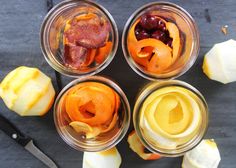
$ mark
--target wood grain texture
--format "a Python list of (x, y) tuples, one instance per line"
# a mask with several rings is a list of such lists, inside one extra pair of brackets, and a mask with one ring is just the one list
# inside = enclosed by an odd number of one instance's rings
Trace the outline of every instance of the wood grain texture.
[[(198, 60), (192, 68), (179, 79), (188, 82), (197, 88), (205, 97), (208, 103), (210, 110), (210, 120), (207, 138), (214, 138), (218, 144), (222, 159), (219, 167), (226, 168), (235, 168), (236, 162), (235, 158), (236, 152), (236, 102), (236, 83), (224, 85), (214, 81), (209, 80), (203, 73), (201, 68), (204, 54), (210, 49), (214, 43), (221, 42), (232, 38), (236, 39), (236, 0), (230, 0), (220, 1), (216, 0), (171, 0), (186, 9), (194, 18), (198, 24), (201, 37), (201, 49)], [(39, 68), (53, 79), (54, 86), (56, 86), (55, 75), (53, 69), (46, 63), (40, 50), (39, 41), (39, 33), (40, 25), (47, 12), (47, 5), (46, 0), (37, 1), (33, 0), (17, 0), (5, 1), (1, 0), (0, 11), (0, 81), (11, 70), (20, 65), (34, 66)], [(33, 138), (40, 149), (56, 161), (61, 168), (78, 168), (82, 167), (82, 152), (78, 152), (66, 145), (56, 132), (54, 125), (51, 111), (43, 117), (20, 117), (7, 109), (1, 99), (0, 104), (0, 113), (6, 117), (17, 126), (20, 130)], [(132, 108), (138, 90), (148, 81), (135, 74), (125, 61), (120, 44), (116, 56), (110, 65), (100, 74), (109, 76), (119, 83), (128, 96)], [(0, 131), (0, 168), (9, 168), (11, 167), (18, 168), (26, 167), (31, 168), (41, 168), (45, 166), (30, 154)], [(180, 168), (182, 158), (165, 158), (158, 161), (154, 161), (146, 162), (142, 160), (134, 153), (129, 148), (125, 137), (118, 146), (118, 148), (123, 160), (121, 168), (137, 167), (135, 168)], [(125, 23), (130, 15), (140, 6), (151, 1), (147, 0), (126, 1), (122, 0), (110, 1), (112, 0), (98, 0), (113, 16), (118, 26), (120, 37)], [(229, 32), (227, 36), (222, 34), (221, 29), (224, 25), (229, 25)], [(63, 86), (73, 79), (62, 76)], [(54, 5), (61, 1), (54, 0)]]

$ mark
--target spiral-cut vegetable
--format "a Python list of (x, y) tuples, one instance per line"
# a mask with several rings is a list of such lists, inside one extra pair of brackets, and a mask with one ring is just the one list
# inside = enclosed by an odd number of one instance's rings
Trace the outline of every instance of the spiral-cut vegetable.
[(87, 138), (91, 138), (103, 133), (110, 131), (115, 125), (118, 119), (118, 111), (120, 104), (120, 99), (118, 95), (114, 90), (107, 86), (103, 84), (95, 82), (85, 82), (77, 85), (71, 88), (66, 95), (65, 100), (65, 109), (68, 115), (72, 122), (69, 124), (78, 132), (84, 132)]

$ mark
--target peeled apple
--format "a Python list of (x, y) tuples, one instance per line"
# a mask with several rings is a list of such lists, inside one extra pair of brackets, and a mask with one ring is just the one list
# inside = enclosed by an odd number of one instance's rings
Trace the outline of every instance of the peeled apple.
[(122, 160), (120, 155), (116, 147), (114, 147), (110, 149), (105, 151), (99, 152), (84, 152), (83, 161), (83, 168), (119, 168), (121, 164)]
[(196, 147), (192, 150), (188, 152), (184, 155), (183, 163), (182, 164), (182, 168), (217, 168), (221, 159), (220, 156), (219, 149), (218, 151), (217, 144), (211, 139), (208, 139), (204, 140)]
[(7, 74), (5, 78), (1, 81), (0, 86), (0, 96), (8, 108), (22, 116), (40, 116), (45, 114), (51, 107), (54, 101), (55, 93), (52, 83), (50, 78), (43, 73), (38, 69), (29, 67), (21, 66)]
[(221, 43), (215, 44), (209, 52), (205, 55), (203, 65), (203, 70), (204, 72), (210, 79), (218, 81), (225, 84), (236, 81), (236, 41), (231, 39), (229, 40)]

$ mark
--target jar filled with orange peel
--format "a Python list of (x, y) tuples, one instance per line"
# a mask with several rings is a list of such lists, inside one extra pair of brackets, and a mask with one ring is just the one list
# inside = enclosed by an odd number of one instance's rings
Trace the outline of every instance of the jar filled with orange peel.
[(56, 101), (54, 109), (54, 119), (57, 130), (59, 134), (68, 144), (76, 149), (84, 151), (101, 151), (113, 147), (122, 139), (129, 127), (130, 111), (129, 103), (125, 95), (118, 85), (109, 79), (98, 76), (94, 76), (92, 77), (84, 77), (73, 81), (64, 88), (59, 95)]
[(188, 12), (182, 8), (172, 3), (160, 2), (154, 2), (143, 6), (134, 12), (126, 23), (122, 38), (122, 45), (125, 58), (133, 70), (146, 79), (156, 80), (176, 78), (186, 72), (193, 64), (198, 56), (199, 48), (199, 34), (195, 22)]

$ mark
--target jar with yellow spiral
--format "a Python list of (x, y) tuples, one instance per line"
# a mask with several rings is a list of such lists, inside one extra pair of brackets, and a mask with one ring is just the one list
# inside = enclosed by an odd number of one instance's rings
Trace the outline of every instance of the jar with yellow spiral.
[(183, 154), (197, 145), (203, 137), (206, 131), (208, 123), (208, 110), (206, 102), (204, 98), (199, 91), (187, 83), (175, 80), (170, 81), (156, 82), (146, 85), (144, 88), (139, 94), (135, 104), (133, 116), (135, 130), (141, 141), (150, 152), (158, 153), (164, 156), (178, 156)]

